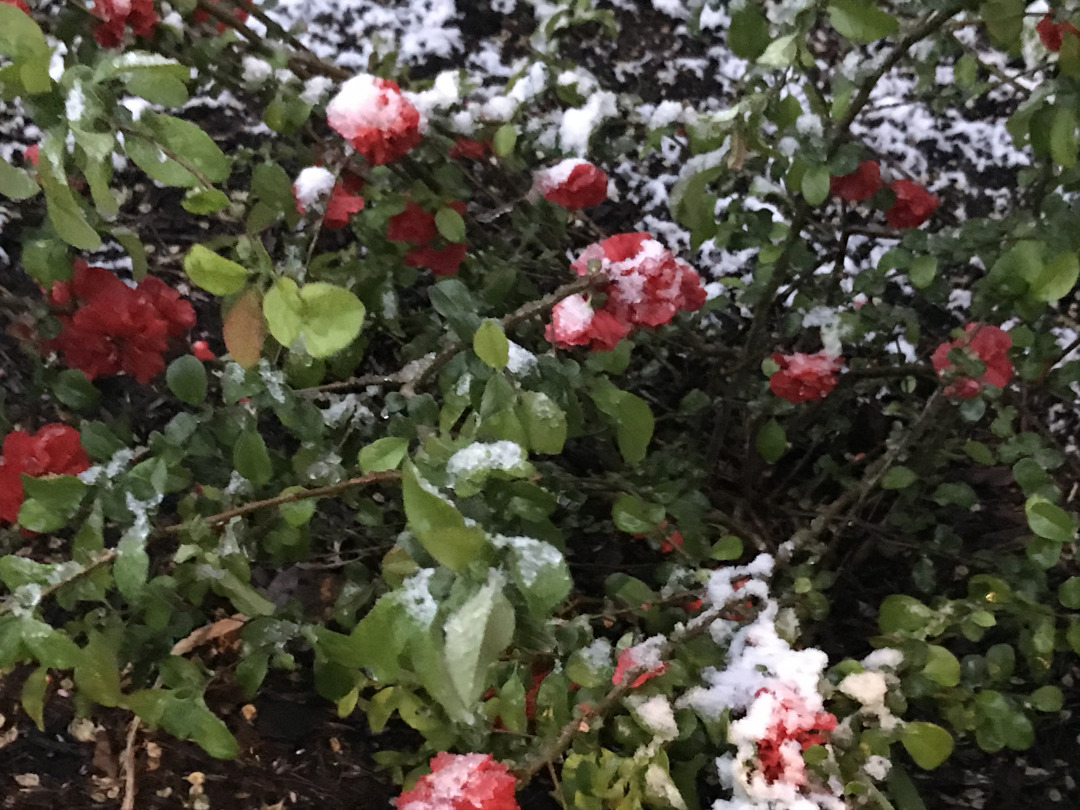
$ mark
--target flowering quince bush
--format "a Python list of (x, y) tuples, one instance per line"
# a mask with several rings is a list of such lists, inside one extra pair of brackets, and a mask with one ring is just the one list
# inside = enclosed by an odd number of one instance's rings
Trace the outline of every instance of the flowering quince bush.
[[(726, 109), (616, 94), (562, 48), (575, 29), (617, 33), (617, 14), (578, 3), (537, 4), (536, 52), (499, 88), (455, 70), (416, 80), (390, 58), (358, 73), (320, 59), (256, 6), (205, 1), (171, 7), (142, 0), (49, 8), (0, 2), (0, 95), (38, 125), (40, 141), (0, 162), (0, 194), (18, 204), (19, 313), (7, 330), (32, 372), (8, 371), (0, 477), (0, 668), (23, 675), (22, 706), (38, 727), (62, 673), (83, 712), (116, 707), (132, 714), (131, 734), (171, 733), (225, 759), (246, 754), (206, 687), (227, 680), (251, 697), (278, 671), (299, 671), (326, 704), (380, 732), (393, 723), (414, 743), (375, 757), (402, 785), (397, 810), (512, 810), (519, 790), (535, 778), (566, 808), (917, 809), (921, 772), (938, 768), (958, 745), (1023, 751), (1062, 709), (1061, 677), (1080, 648), (1074, 431), (1080, 370), (1071, 301), (1078, 276), (1080, 38), (1075, 3), (1027, 13), (1021, 2), (686, 3), (685, 30), (734, 54), (738, 78)], [(873, 122), (895, 76), (909, 77), (920, 104), (971, 116), (989, 96), (1009, 98), (1013, 163), (1016, 197), (1007, 208), (963, 208), (947, 172), (887, 156)], [(229, 150), (183, 110), (191, 93), (229, 88), (260, 122), (258, 142)], [(151, 251), (129, 187), (151, 180), (192, 224), (177, 263)], [(333, 585), (314, 609), (290, 592), (285, 573), (311, 562), (332, 573)], [(218, 663), (199, 649), (223, 633), (236, 642)], [(942, 90), (934, 67), (950, 66), (954, 80)], [(674, 169), (642, 182), (657, 160)]]

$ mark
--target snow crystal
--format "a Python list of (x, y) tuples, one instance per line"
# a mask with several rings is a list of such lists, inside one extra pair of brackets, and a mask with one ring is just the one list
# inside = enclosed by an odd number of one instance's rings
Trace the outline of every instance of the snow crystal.
[(509, 357), (506, 368), (512, 374), (520, 376), (526, 375), (537, 366), (538, 360), (534, 354), (513, 341), (508, 341)]
[(65, 103), (65, 114), (67, 119), (73, 124), (77, 124), (81, 119), (85, 111), (85, 96), (81, 82), (75, 82), (68, 94)]
[(527, 587), (532, 585), (544, 570), (560, 566), (563, 562), (563, 555), (556, 547), (546, 542), (526, 536), (508, 536), (496, 535), (491, 538), (492, 545), (500, 548), (509, 547), (514, 553), (516, 565), (523, 584)]
[(657, 695), (648, 698), (638, 695), (633, 695), (626, 700), (632, 711), (650, 731), (663, 740), (673, 740), (678, 737), (679, 731), (671, 704), (665, 695)]
[(605, 638), (598, 638), (586, 647), (581, 649), (580, 653), (584, 662), (591, 670), (596, 671), (608, 666), (610, 666), (612, 658), (612, 646), (610, 641)]
[(460, 478), (479, 470), (511, 470), (524, 463), (525, 457), (521, 447), (516, 443), (505, 439), (491, 443), (475, 442), (456, 452), (448, 460), (446, 470), (448, 475), (453, 479)]
[(394, 596), (409, 617), (424, 628), (430, 627), (435, 618), (438, 608), (437, 604), (430, 591), (429, 584), (431, 579), (436, 572), (434, 568), (422, 568), (403, 581), (401, 589), (394, 592)]
[(243, 57), (242, 63), (243, 67), (242, 76), (245, 82), (253, 85), (258, 86), (264, 83), (273, 75), (274, 71), (273, 67), (268, 61), (248, 55)]
[(318, 75), (320, 76), (314, 76), (307, 80), (299, 97), (304, 103), (315, 106), (322, 102), (329, 90), (333, 85), (333, 81), (329, 77)]
[(293, 185), (294, 194), (298, 203), (305, 208), (312, 206), (317, 200), (331, 192), (336, 181), (332, 172), (322, 166), (310, 166), (303, 169), (298, 175)]

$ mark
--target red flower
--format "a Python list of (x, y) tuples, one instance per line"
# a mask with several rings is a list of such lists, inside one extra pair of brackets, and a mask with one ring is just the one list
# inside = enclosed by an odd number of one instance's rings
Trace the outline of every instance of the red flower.
[(558, 302), (552, 310), (552, 322), (545, 327), (545, 339), (554, 345), (563, 348), (588, 345), (593, 350), (611, 350), (632, 330), (629, 325), (619, 320), (605, 310), (594, 310), (582, 294), (570, 296)]
[(406, 265), (416, 267), (427, 267), (436, 275), (453, 275), (457, 273), (460, 265), (464, 259), (467, 251), (467, 245), (463, 243), (449, 243), (441, 248), (434, 248), (430, 246), (425, 246), (413, 249), (406, 253), (404, 260)]
[(431, 773), (420, 777), (413, 788), (402, 793), (396, 801), (397, 810), (514, 810), (520, 810), (515, 795), (515, 780), (504, 764), (493, 759), (490, 754), (458, 754), (441, 752), (430, 760)]
[(875, 161), (867, 160), (859, 163), (857, 169), (848, 175), (830, 177), (830, 193), (849, 202), (855, 202), (865, 200), (871, 197), (881, 189), (882, 183), (879, 164)]
[(106, 269), (88, 266), (82, 259), (74, 261), (74, 274), (71, 282), (55, 282), (49, 296), (54, 304), (65, 305), (75, 298), (81, 305), (71, 314), (58, 315), (62, 328), (60, 334), (48, 344), (62, 353), (68, 366), (83, 371), (89, 379), (126, 372), (144, 384), (165, 369), (163, 353), (167, 350), (169, 336), (178, 337), (196, 323), (194, 309), (177, 292), (155, 277), (146, 277), (135, 287), (130, 287)]
[(25, 13), (29, 14), (30, 10), (27, 4), (22, 0), (0, 0), (0, 1), (16, 7), (23, 11)]
[(327, 204), (323, 222), (326, 228), (334, 230), (344, 228), (348, 223), (351, 215), (363, 209), (365, 204), (362, 197), (349, 192), (345, 184), (338, 182), (333, 187), (330, 198)]
[(608, 178), (605, 172), (588, 162), (580, 159), (567, 159), (553, 167), (537, 172), (534, 179), (534, 187), (539, 190), (545, 199), (569, 209), (576, 209), (598, 205), (607, 199)]
[(672, 553), (678, 548), (683, 547), (684, 539), (680, 532), (676, 530), (666, 537), (661, 539), (659, 549), (661, 553), (666, 554)]
[[(197, 24), (201, 24), (208, 21), (211, 15), (204, 8), (196, 8), (192, 14), (192, 21)], [(244, 23), (248, 18), (248, 12), (240, 6), (233, 7), (233, 14), (239, 23)], [(217, 33), (223, 33), (229, 27), (224, 22), (219, 20), (216, 24)], [(218, 4), (219, 0), (212, 0), (214, 2)]]
[(403, 95), (395, 82), (366, 74), (360, 74), (346, 82), (327, 106), (326, 112), (328, 124), (350, 143), (371, 165), (382, 165), (400, 157), (421, 141), (419, 112)]
[(0, 460), (0, 520), (15, 523), (24, 497), (21, 474), (36, 477), (50, 474), (65, 475), (77, 475), (90, 467), (89, 458), (80, 441), (79, 433), (72, 427), (58, 423), (51, 423), (42, 427), (37, 433), (32, 435), (20, 430), (13, 431), (4, 438)]
[(1080, 38), (1080, 30), (1070, 22), (1066, 21), (1058, 23), (1054, 22), (1052, 13), (1047, 13), (1036, 26), (1036, 30), (1044, 46), (1052, 52), (1058, 52), (1062, 46), (1064, 33), (1069, 33)]
[(449, 150), (448, 155), (451, 159), (457, 159), (462, 158), (474, 160), (479, 160), (485, 157), (490, 150), (491, 145), (489, 140), (482, 141), (470, 139), (458, 136)]
[[(34, 166), (38, 166), (40, 148), (38, 144), (34, 144), (24, 150), (24, 159)], [(7, 0), (3, 0), (2, 1), (7, 2)]]
[(193, 355), (200, 361), (207, 362), (217, 358), (205, 340), (194, 341), (191, 347)]
[(769, 377), (769, 388), (773, 394), (795, 404), (814, 399), (821, 399), (828, 395), (837, 384), (837, 374), (843, 366), (843, 359), (823, 352), (814, 354), (796, 353), (789, 355), (774, 353), (771, 359), (781, 367)]
[(668, 668), (668, 662), (655, 663), (651, 659), (653, 655), (651, 650), (642, 650), (647, 642), (623, 650), (618, 656), (614, 673), (612, 677), (612, 684), (617, 686), (621, 683), (629, 670), (636, 670), (644, 666), (649, 666), (650, 668), (638, 675), (630, 684), (630, 688), (636, 688), (652, 678), (662, 675)]
[(894, 204), (886, 213), (886, 219), (890, 226), (897, 228), (914, 228), (926, 221), (939, 205), (939, 198), (929, 192), (920, 185), (909, 180), (899, 179), (890, 184), (890, 189), (895, 193), (896, 197)]
[(1014, 370), (1007, 353), (1011, 345), (1011, 337), (999, 327), (969, 322), (964, 328), (965, 335), (952, 341), (945, 342), (938, 346), (932, 357), (932, 363), (941, 378), (955, 376), (956, 370), (949, 358), (950, 351), (958, 349), (979, 360), (985, 367), (985, 371), (976, 378), (957, 376), (945, 388), (944, 395), (956, 399), (970, 399), (977, 395), (985, 384), (1000, 388), (1005, 386), (1012, 377)]
[(433, 239), (437, 234), (434, 215), (426, 211), (414, 202), (408, 201), (404, 211), (390, 218), (387, 224), (387, 238), (393, 241), (423, 244)]
[(159, 18), (154, 9), (152, 0), (94, 0), (93, 13), (103, 21), (95, 28), (94, 37), (101, 47), (111, 48), (118, 47), (123, 42), (125, 26), (130, 27), (137, 36), (150, 36)]

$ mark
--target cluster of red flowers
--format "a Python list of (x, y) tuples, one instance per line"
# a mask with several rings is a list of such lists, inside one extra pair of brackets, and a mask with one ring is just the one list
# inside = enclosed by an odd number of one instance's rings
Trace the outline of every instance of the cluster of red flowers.
[(594, 309), (583, 295), (575, 295), (561, 300), (552, 310), (552, 322), (546, 327), (545, 336), (548, 341), (560, 347), (588, 345), (593, 349), (611, 349), (636, 326), (658, 326), (668, 322), (678, 310), (695, 311), (705, 303), (706, 295), (699, 275), (689, 264), (677, 258), (659, 242), (643, 231), (616, 235), (587, 247), (571, 266), (579, 276), (588, 274), (590, 261), (599, 261), (601, 273), (606, 277), (606, 300), (600, 309)]
[(0, 520), (12, 523), (16, 522), (24, 497), (21, 475), (36, 477), (52, 474), (61, 475), (77, 475), (90, 467), (88, 456), (80, 441), (79, 433), (72, 427), (59, 423), (48, 423), (33, 435), (21, 430), (13, 431), (4, 437), (0, 459)]
[(828, 395), (837, 385), (837, 375), (843, 366), (843, 359), (825, 352), (819, 352), (814, 354), (796, 353), (789, 355), (774, 353), (771, 358), (780, 368), (769, 377), (769, 387), (773, 394), (790, 402), (796, 404), (810, 400), (821, 399)]
[(327, 105), (326, 114), (329, 125), (344, 138), (372, 165), (382, 165), (401, 157), (421, 141), (419, 113), (413, 104), (403, 96), (398, 85), (394, 81), (365, 74), (361, 74), (345, 82), (338, 93)]
[(431, 773), (420, 777), (413, 788), (403, 792), (396, 801), (397, 810), (500, 810), (520, 810), (515, 795), (515, 780), (504, 764), (493, 759), (490, 754), (459, 754), (440, 752), (430, 760)]
[[(391, 218), (388, 223), (387, 236), (391, 241), (407, 243), (414, 246), (405, 254), (404, 260), (408, 266), (429, 268), (437, 275), (452, 275), (456, 273), (467, 252), (467, 243), (446, 242), (439, 236), (434, 215), (410, 200), (403, 211)], [(461, 201), (453, 201), (447, 206), (460, 214), (464, 214), (467, 205)]]
[[(894, 202), (885, 213), (887, 222), (894, 228), (915, 228), (925, 222), (939, 205), (939, 198), (918, 184), (906, 179), (897, 179), (888, 186), (894, 195)], [(854, 172), (841, 176), (835, 176), (830, 179), (830, 192), (846, 201), (855, 202), (867, 200), (883, 187), (879, 164), (875, 161), (868, 160), (861, 162)]]
[[(201, 24), (208, 21), (211, 15), (204, 8), (196, 8), (192, 15), (192, 21), (197, 24)], [(233, 14), (238, 22), (243, 23), (248, 19), (248, 12), (237, 4), (233, 9)], [(216, 25), (217, 31), (222, 34), (228, 27), (225, 23), (219, 20)], [(221, 0), (211, 0), (215, 3), (219, 3)]]
[(447, 155), (452, 159), (463, 159), (478, 160), (482, 159), (487, 155), (491, 148), (491, 142), (487, 140), (476, 140), (458, 136), (449, 150)]
[[(1008, 356), (1008, 351), (1011, 347), (1011, 337), (999, 327), (969, 322), (964, 329), (964, 335), (954, 340), (945, 342), (939, 345), (932, 356), (932, 365), (941, 378), (952, 378), (944, 390), (945, 395), (955, 399), (969, 399), (975, 397), (984, 385), (988, 385), (1000, 388), (1005, 386), (1012, 377), (1014, 370)], [(970, 357), (981, 362), (986, 369), (977, 377), (957, 376), (957, 370), (948, 355), (955, 350), (961, 350)]]
[(536, 173), (534, 177), (534, 188), (547, 200), (571, 210), (598, 205), (607, 199), (608, 178), (606, 173), (594, 165), (584, 160), (574, 158), (565, 160), (554, 166)]
[(305, 214), (308, 208), (329, 192), (329, 196), (323, 217), (323, 226), (331, 230), (341, 229), (347, 225), (351, 215), (363, 209), (365, 204), (364, 199), (359, 195), (363, 182), (361, 178), (349, 172), (343, 172), (340, 180), (336, 180), (330, 171), (320, 166), (311, 166), (302, 170), (293, 186), (294, 199), (298, 213)]
[(94, 0), (93, 13), (103, 21), (94, 29), (94, 38), (102, 47), (111, 48), (120, 46), (123, 41), (125, 27), (130, 27), (137, 36), (150, 36), (159, 18), (154, 9), (153, 0)]
[(777, 694), (775, 690), (763, 688), (756, 693), (755, 698), (772, 700), (772, 721), (765, 735), (757, 742), (757, 756), (762, 774), (767, 783), (781, 781), (798, 786), (806, 784), (805, 765), (801, 753), (813, 745), (824, 745), (828, 740), (827, 733), (836, 727), (837, 719), (833, 714), (822, 711), (809, 711), (804, 699), (790, 690), (783, 690), (784, 694)]
[(1067, 33), (1080, 38), (1080, 30), (1069, 21), (1055, 22), (1053, 12), (1045, 14), (1036, 26), (1036, 30), (1041, 41), (1046, 48), (1053, 52), (1059, 52), (1062, 46), (1064, 34)]
[(196, 323), (194, 309), (177, 292), (155, 277), (148, 276), (135, 286), (130, 286), (104, 268), (90, 266), (82, 259), (74, 261), (74, 273), (71, 282), (55, 282), (50, 293), (50, 302), (58, 308), (76, 307), (73, 312), (63, 312), (58, 315), (62, 328), (59, 334), (48, 346), (62, 353), (68, 366), (83, 371), (88, 378), (126, 373), (144, 384), (165, 369), (164, 355), (170, 337), (179, 337)]

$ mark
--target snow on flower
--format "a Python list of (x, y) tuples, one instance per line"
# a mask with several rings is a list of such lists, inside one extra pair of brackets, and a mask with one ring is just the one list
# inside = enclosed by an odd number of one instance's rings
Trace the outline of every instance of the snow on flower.
[(630, 326), (620, 321), (605, 310), (594, 310), (583, 295), (578, 294), (567, 297), (556, 304), (552, 311), (552, 321), (545, 329), (545, 339), (557, 346), (564, 348), (581, 345), (588, 345), (593, 350), (612, 350), (630, 331)]
[(372, 165), (382, 165), (399, 158), (419, 143), (421, 139), (419, 111), (404, 96), (395, 82), (367, 74), (360, 74), (345, 82), (327, 106), (326, 112), (328, 124), (344, 138)]
[(886, 212), (886, 219), (889, 225), (895, 228), (915, 228), (924, 223), (939, 205), (939, 198), (929, 192), (922, 186), (910, 180), (900, 179), (890, 183), (890, 188), (894, 193), (896, 198), (894, 203)]
[(158, 278), (148, 276), (135, 286), (129, 286), (105, 268), (89, 266), (83, 259), (74, 261), (73, 279), (69, 282), (55, 282), (48, 297), (54, 306), (67, 307), (73, 300), (79, 304), (73, 313), (62, 312), (57, 315), (62, 327), (59, 336), (48, 342), (47, 346), (60, 352), (68, 366), (82, 371), (90, 378), (127, 373), (141, 383), (147, 383), (165, 368), (164, 356), (170, 337), (178, 337), (195, 324), (195, 313), (190, 304)]
[(842, 358), (823, 352), (814, 354), (796, 353), (789, 355), (774, 353), (770, 359), (781, 367), (769, 377), (769, 389), (777, 396), (796, 404), (810, 400), (821, 399), (828, 395), (837, 384), (837, 373), (844, 367)]
[(668, 668), (668, 663), (662, 660), (661, 649), (666, 640), (663, 636), (658, 635), (650, 638), (645, 641), (621, 651), (617, 657), (615, 670), (612, 679), (612, 684), (617, 686), (622, 683), (628, 672), (641, 670), (635, 679), (629, 684), (630, 688), (636, 688), (647, 681), (664, 673)]
[(293, 192), (297, 210), (303, 215), (308, 209), (329, 193), (322, 224), (332, 230), (343, 228), (347, 225), (351, 215), (358, 212), (364, 208), (364, 199), (358, 194), (363, 181), (357, 176), (347, 172), (343, 173), (339, 182), (330, 171), (320, 166), (311, 166), (301, 170), (293, 185)]
[(123, 42), (125, 26), (129, 26), (137, 36), (150, 36), (159, 18), (155, 12), (152, 0), (94, 0), (92, 11), (102, 22), (96, 26), (93, 35), (98, 44), (106, 48), (114, 48), (120, 46)]
[(59, 423), (49, 423), (33, 434), (20, 430), (12, 431), (4, 437), (0, 459), (0, 520), (12, 523), (16, 522), (24, 497), (21, 475), (36, 477), (50, 474), (65, 475), (78, 475), (90, 467), (89, 457), (81, 444), (79, 432), (72, 427)]
[(421, 776), (414, 787), (402, 793), (396, 801), (396, 810), (519, 810), (515, 796), (515, 780), (504, 764), (493, 759), (490, 754), (460, 754), (441, 752), (430, 760), (431, 773)]
[(300, 171), (293, 185), (293, 194), (298, 207), (302, 213), (307, 208), (313, 205), (317, 200), (326, 195), (333, 189), (335, 182), (334, 174), (324, 167), (318, 166), (309, 166)]
[(880, 167), (876, 161), (867, 160), (859, 163), (855, 171), (847, 175), (835, 176), (830, 179), (830, 193), (846, 201), (851, 202), (863, 201), (873, 196), (882, 186)]
[(571, 158), (562, 161), (554, 166), (537, 172), (534, 178), (534, 186), (546, 200), (569, 209), (575, 209), (599, 205), (607, 199), (608, 178), (606, 173), (588, 161), (576, 158)]
[[(996, 326), (974, 323), (969, 323), (964, 328), (964, 335), (954, 340), (945, 342), (938, 346), (932, 357), (932, 365), (941, 378), (952, 378), (944, 392), (946, 396), (956, 399), (970, 399), (977, 395), (983, 386), (1004, 387), (1013, 375), (1013, 367), (1008, 357), (1008, 351), (1012, 345), (1010, 335)], [(962, 350), (969, 358), (978, 359), (986, 369), (975, 378), (960, 375), (948, 356), (955, 350)]]

